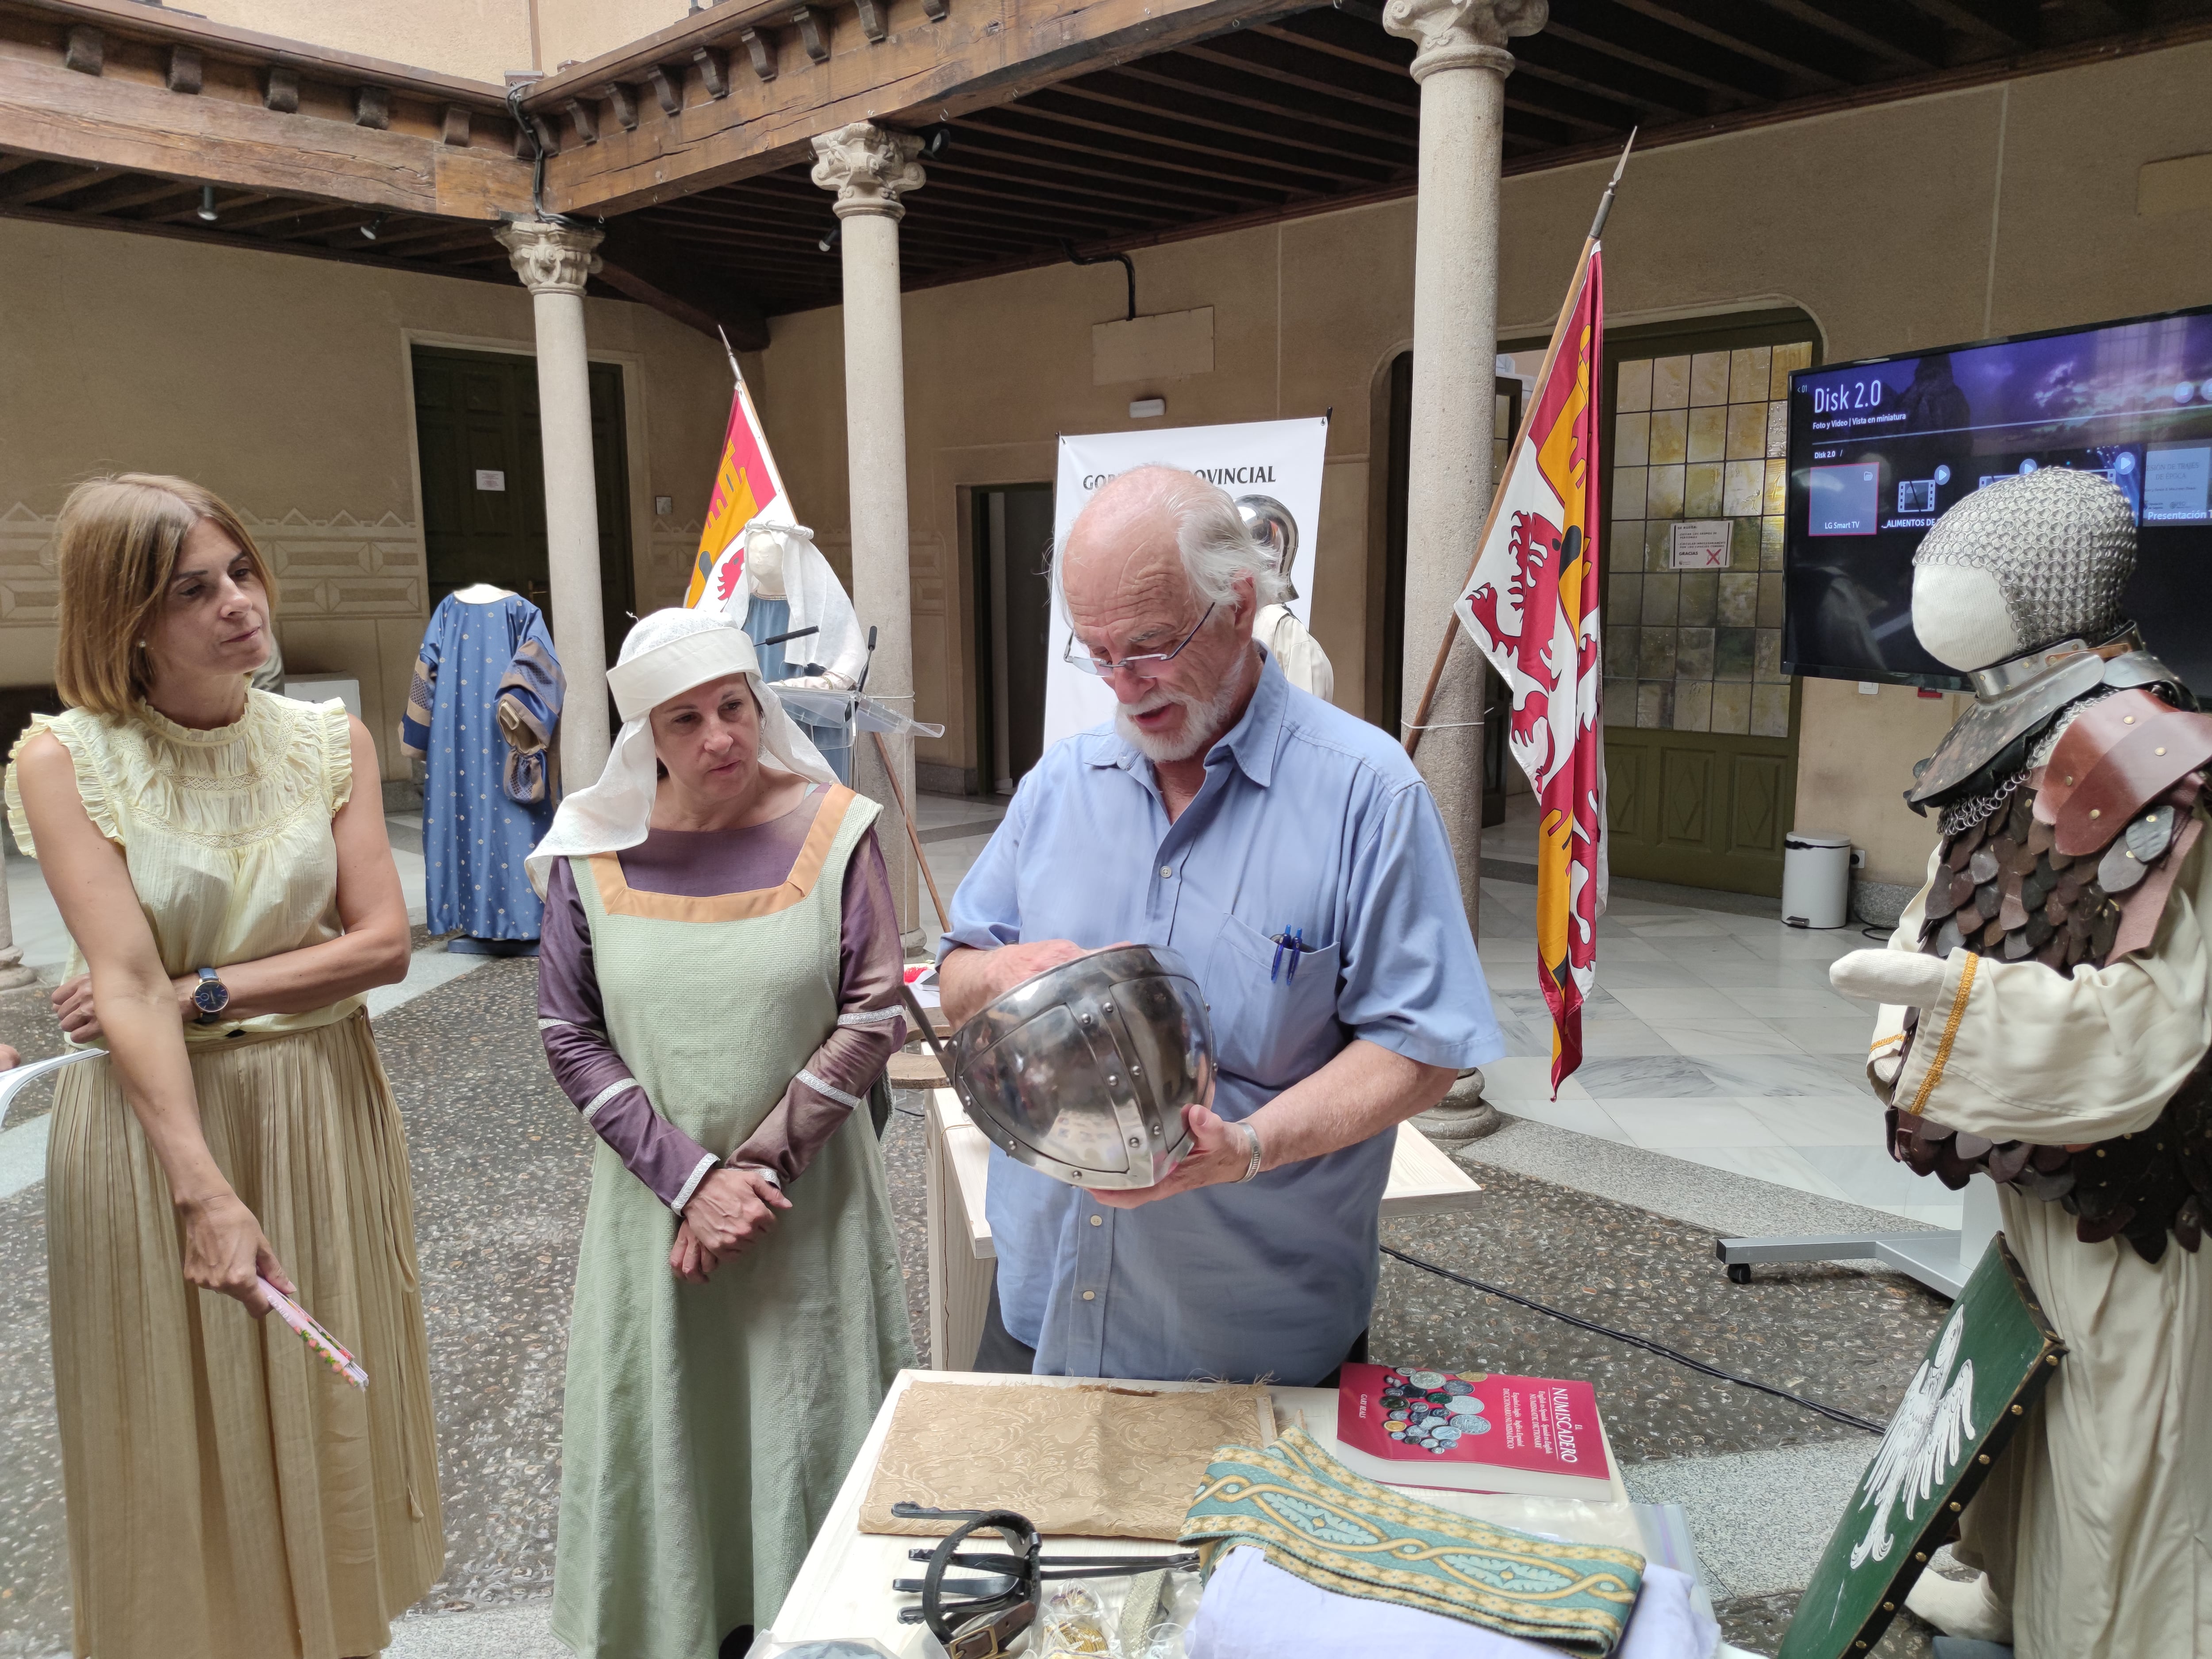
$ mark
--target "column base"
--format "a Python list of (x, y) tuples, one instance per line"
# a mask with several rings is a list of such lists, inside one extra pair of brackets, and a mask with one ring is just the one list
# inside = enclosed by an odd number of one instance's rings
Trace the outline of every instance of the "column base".
[(0, 992), (21, 989), (36, 986), (39, 982), (37, 973), (22, 963), (21, 947), (10, 947), (0, 951)]
[(1480, 1069), (1472, 1068), (1462, 1073), (1442, 1102), (1412, 1119), (1413, 1123), (1432, 1140), (1449, 1148), (1464, 1146), (1491, 1134), (1503, 1126), (1503, 1117), (1483, 1097), (1484, 1080)]

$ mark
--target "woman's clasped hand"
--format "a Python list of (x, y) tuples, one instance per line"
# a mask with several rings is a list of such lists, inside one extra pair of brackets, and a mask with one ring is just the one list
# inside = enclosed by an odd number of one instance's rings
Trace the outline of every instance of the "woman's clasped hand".
[(702, 1285), (720, 1263), (738, 1255), (765, 1237), (775, 1225), (777, 1211), (791, 1209), (791, 1203), (774, 1182), (758, 1170), (721, 1167), (708, 1175), (685, 1205), (670, 1257), (670, 1267), (679, 1277)]

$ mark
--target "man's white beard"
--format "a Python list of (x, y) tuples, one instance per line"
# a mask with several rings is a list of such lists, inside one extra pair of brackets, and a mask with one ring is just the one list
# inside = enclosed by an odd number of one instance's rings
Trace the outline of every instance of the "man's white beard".
[[(1154, 763), (1182, 762), (1203, 750), (1225, 732), (1241, 688), (1241, 676), (1234, 675), (1223, 682), (1211, 699), (1158, 687), (1136, 706), (1117, 704), (1115, 718), (1118, 732)], [(1183, 708), (1186, 717), (1177, 734), (1155, 737), (1135, 724), (1132, 714), (1171, 705)]]

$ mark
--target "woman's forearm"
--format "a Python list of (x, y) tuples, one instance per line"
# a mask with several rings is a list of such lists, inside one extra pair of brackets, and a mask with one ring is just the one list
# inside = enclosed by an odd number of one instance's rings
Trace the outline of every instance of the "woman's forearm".
[(230, 1184), (210, 1153), (203, 1131), (186, 1048), (167, 981), (151, 975), (94, 972), (93, 998), (120, 1089), (164, 1171), (174, 1205), (183, 1210), (231, 1193)]
[[(409, 939), (405, 930), (373, 926), (325, 942), (257, 960), (218, 966), (218, 975), (230, 998), (222, 1018), (227, 1022), (266, 1015), (304, 1012), (325, 1007), (343, 999), (404, 978), (407, 970)], [(181, 1008), (200, 982), (196, 972), (172, 981), (173, 1001)]]

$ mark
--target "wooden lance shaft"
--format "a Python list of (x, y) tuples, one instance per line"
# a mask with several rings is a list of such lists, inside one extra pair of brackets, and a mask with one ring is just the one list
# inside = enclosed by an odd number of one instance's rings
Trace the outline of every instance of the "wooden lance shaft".
[[(1582, 249), (1535, 383), (1540, 391), (1547, 383), (1584, 283), (1592, 254), (1598, 246), (1607, 217), (1636, 135), (1633, 131), (1606, 190)], [(1449, 655), (1460, 629), (1455, 615), (1447, 617), (1443, 635), (1416, 710), (1402, 740), (1408, 757), (1416, 754)], [(1537, 406), (1533, 399), (1526, 409), (1476, 543), (1462, 592), (1488, 544), (1523, 443), (1532, 429)]]
[(949, 929), (950, 915), (934, 880), (887, 747), (881, 732), (871, 732), (921, 874), (939, 918), (940, 929)]

